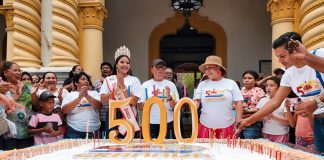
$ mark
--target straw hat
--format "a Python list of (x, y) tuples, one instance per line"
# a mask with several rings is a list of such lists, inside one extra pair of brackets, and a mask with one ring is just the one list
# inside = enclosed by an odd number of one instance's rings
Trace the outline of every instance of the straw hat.
[(209, 65), (214, 64), (221, 67), (221, 71), (223, 72), (223, 75), (226, 71), (225, 67), (222, 66), (222, 59), (220, 57), (216, 56), (208, 56), (205, 61), (205, 63), (204, 63), (199, 66), (199, 70), (203, 73), (205, 73), (205, 65)]

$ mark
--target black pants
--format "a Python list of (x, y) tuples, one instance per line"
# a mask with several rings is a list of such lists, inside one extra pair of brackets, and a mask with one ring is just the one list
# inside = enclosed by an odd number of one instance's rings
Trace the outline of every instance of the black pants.
[[(157, 138), (159, 135), (160, 128), (160, 124), (150, 124), (151, 139), (152, 138)], [(174, 133), (173, 121), (172, 121), (168, 123), (167, 124), (167, 133), (165, 138), (169, 139), (173, 139), (175, 138)]]
[(0, 148), (1, 150), (5, 150), (20, 149), (30, 147), (34, 145), (34, 141), (33, 137), (32, 137), (25, 139), (18, 139), (12, 138), (6, 139), (2, 137), (4, 136), (0, 136)]

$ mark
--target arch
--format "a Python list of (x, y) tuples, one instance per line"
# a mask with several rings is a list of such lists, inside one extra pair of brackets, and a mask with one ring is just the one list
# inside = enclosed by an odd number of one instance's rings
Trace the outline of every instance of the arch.
[[(196, 10), (194, 13), (193, 11), (189, 20), (191, 26), (198, 30), (198, 33), (207, 33), (211, 35), (215, 38), (215, 46), (216, 46), (215, 50), (213, 54), (221, 57), (223, 61), (223, 65), (227, 68), (227, 40), (226, 35), (224, 30), (221, 26), (216, 23), (209, 20), (208, 17), (204, 16), (200, 16), (198, 12)], [(183, 26), (184, 22), (184, 17), (183, 17), (181, 12), (176, 12), (174, 16), (166, 19), (166, 21), (157, 26), (151, 33), (149, 39), (148, 65), (149, 64), (151, 64), (152, 60), (160, 57), (160, 40), (165, 36), (171, 34), (176, 34), (179, 29)], [(150, 65), (149, 65), (148, 69), (150, 72)]]

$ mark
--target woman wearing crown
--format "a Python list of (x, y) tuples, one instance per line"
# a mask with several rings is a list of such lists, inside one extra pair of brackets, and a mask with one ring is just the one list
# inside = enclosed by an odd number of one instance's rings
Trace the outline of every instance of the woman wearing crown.
[[(115, 62), (112, 76), (106, 77), (102, 85), (99, 93), (101, 96), (101, 101), (104, 105), (108, 103), (110, 99), (119, 100), (126, 99), (124, 98), (132, 97), (131, 103), (127, 106), (122, 107), (117, 113), (117, 118), (126, 118), (129, 122), (133, 124), (135, 131), (139, 131), (140, 127), (137, 121), (136, 115), (137, 115), (136, 105), (138, 100), (141, 84), (138, 78), (130, 75), (130, 52), (128, 48), (122, 45), (115, 53)], [(120, 134), (125, 135), (126, 130), (123, 126), (119, 126), (118, 130)], [(113, 129), (111, 127), (108, 131)]]

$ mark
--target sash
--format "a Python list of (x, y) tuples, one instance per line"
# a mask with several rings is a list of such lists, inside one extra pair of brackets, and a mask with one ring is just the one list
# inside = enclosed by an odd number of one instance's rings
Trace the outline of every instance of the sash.
[[(124, 119), (125, 119), (129, 122), (134, 126), (135, 131), (139, 131), (140, 129), (140, 127), (137, 121), (136, 115), (134, 111), (130, 105), (128, 105), (120, 108), (119, 109), (122, 114)], [(111, 94), (112, 92), (112, 98), (116, 100), (121, 100), (126, 99), (126, 98), (123, 92), (121, 91), (114, 94), (113, 92), (117, 91), (114, 89), (117, 88), (117, 80), (116, 76), (111, 76), (105, 79), (106, 83), (110, 92)], [(127, 130), (126, 129), (123, 125), (119, 125), (118, 129), (119, 131), (122, 135), (125, 135)]]

